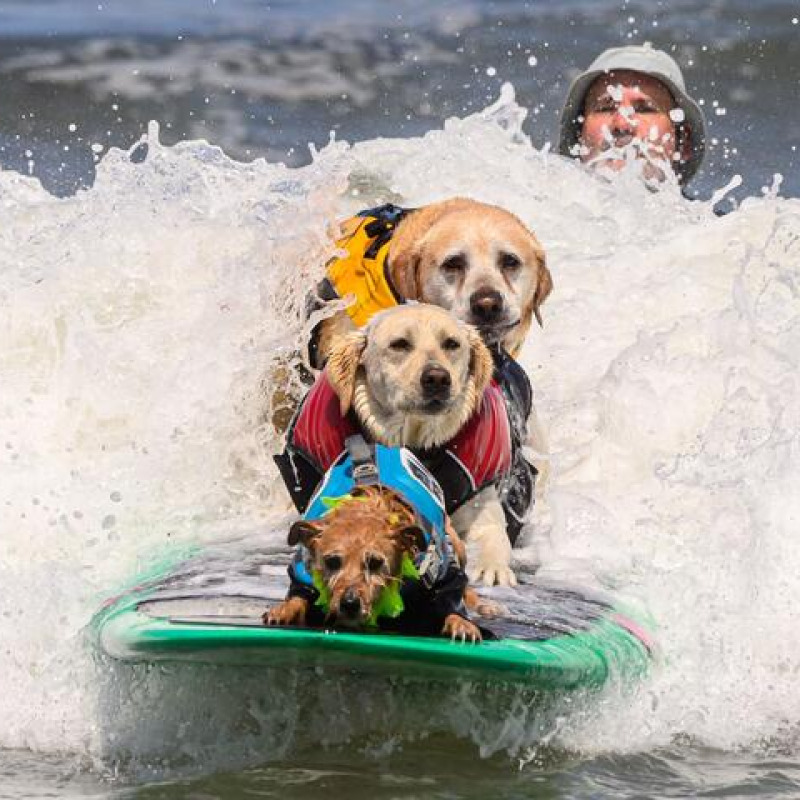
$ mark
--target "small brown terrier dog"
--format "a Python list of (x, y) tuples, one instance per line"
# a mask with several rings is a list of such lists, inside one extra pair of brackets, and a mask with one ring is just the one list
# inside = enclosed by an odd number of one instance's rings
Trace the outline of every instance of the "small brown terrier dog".
[[(311, 570), (320, 575), (328, 596), (326, 619), (348, 628), (359, 628), (375, 623), (384, 590), (401, 587), (407, 579), (402, 574), (403, 555), (408, 554), (413, 563), (426, 548), (425, 533), (417, 526), (414, 514), (393, 490), (382, 487), (355, 487), (351, 497), (314, 522), (299, 520), (293, 524), (288, 537), (289, 545), (303, 544), (311, 554)], [(264, 613), (263, 620), (266, 625), (304, 625), (312, 609), (309, 597), (290, 588), (288, 599)], [(442, 620), (441, 634), (456, 640), (478, 642), (482, 639), (479, 627), (452, 609)], [(454, 549), (458, 569), (463, 570), (464, 547), (450, 525), (448, 533)], [(470, 605), (477, 606), (477, 593), (461, 591), (457, 600), (462, 609), (466, 593)], [(407, 597), (405, 612), (409, 611)]]

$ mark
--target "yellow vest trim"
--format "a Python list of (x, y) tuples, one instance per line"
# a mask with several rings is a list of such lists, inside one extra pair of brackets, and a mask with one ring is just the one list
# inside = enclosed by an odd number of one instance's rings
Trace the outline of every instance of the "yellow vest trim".
[(397, 298), (390, 285), (386, 271), (386, 260), (389, 248), (389, 241), (382, 245), (372, 259), (365, 255), (376, 238), (367, 236), (365, 228), (375, 217), (353, 217), (343, 223), (342, 228), (344, 234), (337, 242), (337, 248), (348, 251), (346, 255), (334, 258), (327, 266), (327, 277), (340, 298), (354, 298), (345, 310), (357, 327), (365, 325), (375, 313), (399, 304)]

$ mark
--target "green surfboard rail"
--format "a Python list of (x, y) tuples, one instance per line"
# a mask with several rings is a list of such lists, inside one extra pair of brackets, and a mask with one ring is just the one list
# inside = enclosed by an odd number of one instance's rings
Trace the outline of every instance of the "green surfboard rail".
[(613, 674), (626, 681), (645, 677), (653, 660), (647, 646), (621, 623), (614, 612), (592, 624), (587, 630), (537, 641), (502, 639), (473, 644), (458, 643), (442, 638), (281, 628), (203, 622), (154, 617), (130, 607), (106, 616), (97, 631), (99, 645), (111, 656), (128, 662), (188, 661), (237, 666), (256, 665), (299, 668), (330, 667), (433, 677), (458, 675), (497, 681), (521, 682), (546, 691), (602, 687)]

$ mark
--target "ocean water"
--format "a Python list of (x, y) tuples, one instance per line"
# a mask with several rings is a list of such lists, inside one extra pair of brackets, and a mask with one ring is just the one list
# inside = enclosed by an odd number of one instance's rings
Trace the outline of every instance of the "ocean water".
[[(373, 797), (795, 797), (800, 795), (800, 654), (798, 646), (800, 354), (800, 213), (790, 105), (777, 96), (796, 82), (799, 12), (791, 3), (561, 3), (458, 3), (423, 10), (416, 4), (219, 3), (206, 4), (32, 3), (0, 3), (0, 106), (7, 168), (0, 173), (0, 649), (0, 797), (100, 798)], [(663, 658), (645, 684), (544, 704), (524, 693), (464, 684), (435, 688), (385, 681), (187, 667), (124, 667), (100, 657), (87, 642), (86, 627), (103, 597), (173, 547), (257, 539), (279, 546), (290, 517), (276, 489), (266, 408), (276, 361), (303, 341), (302, 300), (331, 250), (330, 225), (356, 208), (385, 201), (419, 204), (462, 193), (510, 208), (536, 231), (547, 251), (556, 288), (523, 353), (550, 446), (550, 478), (519, 561), (540, 560), (543, 574), (610, 590), (655, 618)], [(636, 30), (630, 40), (670, 41), (697, 60), (689, 82), (727, 112), (711, 117), (719, 137), (692, 203), (672, 185), (650, 193), (631, 171), (608, 182), (549, 152), (558, 75)], [(710, 197), (732, 212), (715, 216)], [(735, 174), (743, 185), (722, 198)]]

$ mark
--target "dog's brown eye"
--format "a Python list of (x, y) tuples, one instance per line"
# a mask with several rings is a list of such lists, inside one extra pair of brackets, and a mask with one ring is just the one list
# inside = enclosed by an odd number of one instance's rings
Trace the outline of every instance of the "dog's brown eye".
[(371, 555), (366, 558), (366, 564), (367, 570), (371, 573), (376, 573), (383, 569), (386, 563), (385, 559), (379, 556)]
[(323, 563), (327, 571), (331, 572), (335, 572), (341, 569), (342, 564), (342, 560), (340, 556), (336, 555), (326, 555), (323, 559)]
[(456, 339), (451, 337), (447, 337), (442, 344), (443, 349), (447, 351), (453, 351), (457, 350), (461, 347), (461, 343)]
[(449, 257), (442, 263), (441, 268), (445, 271), (453, 274), (462, 272), (466, 269), (467, 261), (463, 254), (458, 254)]
[(400, 352), (407, 352), (411, 350), (411, 343), (408, 339), (404, 338), (393, 339), (389, 344), (389, 348), (395, 351)]
[(512, 271), (518, 269), (522, 263), (519, 257), (511, 253), (501, 253), (499, 257), (499, 262), (502, 269)]

